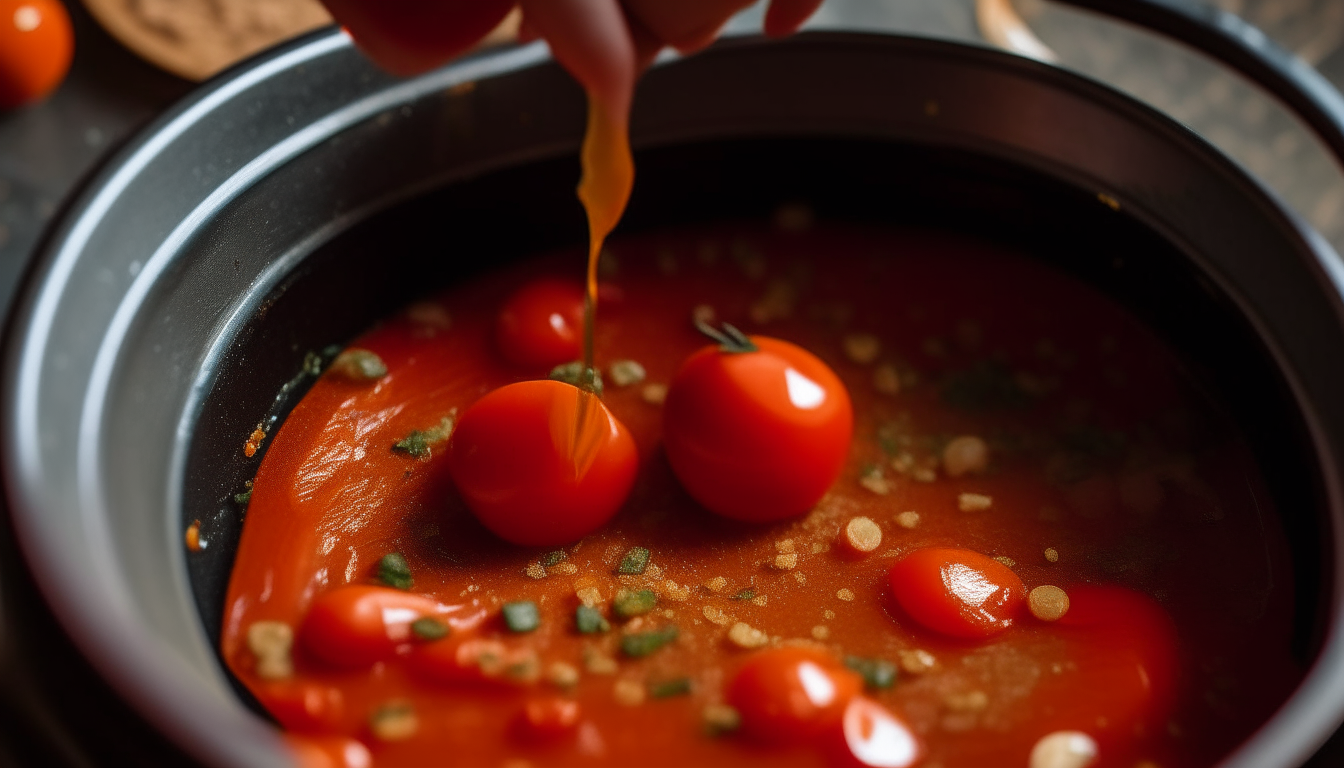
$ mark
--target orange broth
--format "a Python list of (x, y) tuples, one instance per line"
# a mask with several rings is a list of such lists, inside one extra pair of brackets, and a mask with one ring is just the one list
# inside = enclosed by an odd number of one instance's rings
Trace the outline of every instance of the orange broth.
[[(728, 224), (626, 237), (613, 242), (594, 341), (597, 364), (637, 360), (648, 376), (623, 388), (608, 378), (604, 401), (637, 442), (640, 460), (634, 493), (609, 525), (555, 554), (507, 545), (479, 525), (454, 491), (439, 449), (419, 459), (391, 447), (503, 385), (546, 374), (510, 369), (494, 346), (493, 325), (502, 300), (531, 279), (571, 274), (574, 252), (542, 255), (459, 285), (378, 324), (351, 344), (381, 357), (388, 373), (370, 383), (323, 375), (279, 428), (257, 473), (227, 597), (221, 649), (230, 670), (299, 739), (341, 735), (366, 744), (376, 766), (463, 765), (827, 765), (833, 758), (814, 746), (778, 747), (708, 730), (703, 717), (751, 651), (733, 644), (728, 630), (740, 621), (766, 634), (769, 645), (810, 644), (836, 655), (888, 660), (898, 668), (894, 686), (866, 694), (902, 718), (927, 746), (924, 766), (1026, 766), (1034, 742), (1059, 728), (1084, 729), (1101, 743), (1100, 767), (1211, 765), (1276, 709), (1302, 675), (1289, 654), (1293, 599), (1287, 547), (1249, 452), (1225, 417), (1196, 394), (1173, 355), (1127, 312), (1089, 287), (1000, 247), (946, 233), (818, 224), (792, 209), (781, 227)], [(745, 331), (791, 340), (829, 363), (848, 388), (856, 416), (852, 449), (840, 479), (809, 515), (777, 524), (749, 525), (714, 516), (684, 494), (660, 450), (660, 391), (688, 355), (706, 344), (689, 319), (702, 305)], [(1152, 597), (1176, 623), (1178, 663), (1169, 704), (1148, 702), (1127, 711), (1106, 692), (1125, 655), (1100, 635), (1038, 620), (1025, 611), (1006, 632), (980, 641), (952, 640), (919, 627), (894, 603), (886, 579), (893, 562), (925, 546), (954, 546), (1002, 559), (1027, 586), (1119, 585)], [(443, 683), (418, 675), (409, 660), (425, 642), (407, 638), (392, 657), (358, 670), (332, 668), (294, 642), (291, 675), (261, 675), (246, 635), (256, 621), (277, 621), (298, 629), (315, 597), (344, 584), (374, 584), (380, 557), (402, 553), (415, 579), (411, 591), (447, 605), (452, 643), (479, 636), (536, 654), (538, 672), (508, 683)], [(593, 636), (575, 632), (580, 592), (595, 588), (604, 611), (621, 588), (649, 588), (659, 595), (654, 611)], [(544, 695), (578, 702), (579, 725), (550, 741), (520, 737), (517, 725), (523, 706)], [(943, 444), (956, 435), (981, 436), (991, 448), (988, 471), (950, 479), (938, 462)], [(619, 653), (623, 632), (677, 626), (676, 642), (642, 659)], [(414, 712), (417, 728), (403, 738), (380, 740), (370, 728), (370, 715), (390, 702)], [(862, 557), (841, 545), (842, 526), (858, 515), (872, 519), (883, 532), (880, 547)], [(508, 632), (499, 616), (502, 604), (521, 599), (539, 605), (540, 627), (527, 635)], [(614, 573), (631, 546), (650, 550), (649, 567), (640, 576)], [(684, 677), (690, 692), (661, 698), (630, 693)], [(557, 662), (579, 671), (573, 686), (551, 682)], [(988, 496), (989, 508), (962, 512), (961, 494)], [(792, 568), (775, 562), (785, 552), (798, 554)]]

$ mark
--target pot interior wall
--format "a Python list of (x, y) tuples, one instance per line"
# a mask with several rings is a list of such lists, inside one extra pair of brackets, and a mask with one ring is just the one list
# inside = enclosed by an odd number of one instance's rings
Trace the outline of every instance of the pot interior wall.
[[(953, 229), (1021, 250), (1092, 285), (1126, 305), (1177, 350), (1196, 384), (1238, 423), (1254, 449), (1293, 548), (1297, 611), (1295, 650), (1305, 663), (1315, 656), (1326, 615), (1324, 498), (1301, 417), (1278, 370), (1249, 324), (1180, 249), (1135, 219), (1098, 203), (1096, 195), (1011, 164), (963, 151), (866, 140), (813, 138), (692, 143), (647, 150), (638, 157), (639, 180), (621, 233), (715, 219), (768, 216), (782, 201), (806, 201), (824, 218)], [(218, 371), (190, 438), (180, 525), (200, 519), (210, 547), (187, 558), (191, 585), (206, 633), (217, 646), (228, 579), (244, 517), (244, 505), (234, 500), (255, 472), (266, 448), (248, 460), (239, 448), (260, 419), (281, 418), (314, 380), (302, 373), (305, 354), (345, 343), (382, 316), (420, 295), (528, 253), (583, 243), (583, 216), (573, 195), (576, 163), (570, 155), (500, 171), (435, 190), (380, 213), (322, 244), (267, 298), (214, 363)]]

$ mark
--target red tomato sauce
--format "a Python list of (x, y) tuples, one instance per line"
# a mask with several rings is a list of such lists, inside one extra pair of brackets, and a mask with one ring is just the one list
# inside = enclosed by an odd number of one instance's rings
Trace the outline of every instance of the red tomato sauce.
[[(575, 277), (580, 251), (541, 256), (453, 287), (378, 324), (350, 345), (374, 353), (387, 371), (364, 378), (329, 369), (275, 432), (256, 476), (227, 600), (221, 649), (228, 666), (311, 759), (356, 765), (368, 751), (374, 765), (880, 765), (883, 738), (925, 766), (1028, 766), (1036, 743), (1054, 731), (1082, 731), (1096, 744), (1098, 766), (1209, 766), (1255, 730), (1302, 676), (1289, 651), (1293, 597), (1286, 544), (1248, 450), (1217, 410), (1198, 398), (1172, 354), (1127, 312), (1088, 287), (1002, 248), (944, 233), (819, 225), (800, 230), (741, 224), (632, 236), (612, 242), (595, 345), (609, 411), (627, 428), (639, 455), (632, 493), (608, 524), (560, 548), (509, 545), (475, 520), (449, 477), (446, 429), (474, 402), (499, 387), (548, 373), (518, 368), (499, 347), (498, 316), (508, 297), (536, 280)], [(748, 333), (786, 340), (818, 357), (843, 383), (853, 407), (853, 436), (839, 478), (809, 512), (786, 520), (750, 523), (709, 514), (678, 482), (661, 447), (666, 386), (706, 340), (691, 323), (704, 309)], [(626, 620), (617, 609), (641, 590), (650, 590), (653, 609)], [(624, 359), (642, 365), (645, 378), (631, 384), (610, 369)], [(619, 573), (633, 549), (648, 549), (642, 573)], [(598, 632), (579, 633), (577, 607), (587, 602)], [(1047, 594), (1047, 585), (1069, 596), (1067, 613)], [(781, 484), (799, 471), (779, 456)]]

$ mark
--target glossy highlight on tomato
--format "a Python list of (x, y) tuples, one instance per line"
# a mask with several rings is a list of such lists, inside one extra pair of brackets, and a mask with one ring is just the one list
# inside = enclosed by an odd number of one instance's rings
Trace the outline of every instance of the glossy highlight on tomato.
[(842, 718), (839, 743), (833, 751), (835, 755), (834, 763), (839, 766), (854, 766), (858, 768), (906, 768), (917, 765), (923, 758), (927, 748), (905, 721), (880, 704), (863, 696), (856, 696), (846, 705)]
[(584, 307), (584, 293), (582, 284), (562, 279), (540, 279), (528, 283), (507, 298), (498, 315), (496, 326), (496, 342), (501, 355), (512, 364), (520, 368), (538, 370), (544, 373), (554, 366), (578, 359), (581, 355)]
[(730, 518), (753, 522), (781, 520), (807, 513), (836, 480), (848, 455), (853, 428), (853, 412), (847, 389), (827, 364), (797, 345), (769, 337), (751, 336), (748, 351), (727, 351), (719, 345), (704, 347), (686, 359), (670, 383), (663, 417), (664, 443), (671, 468), (691, 496), (712, 511)]
[(847, 705), (861, 690), (862, 682), (858, 675), (844, 667), (831, 656), (815, 648), (786, 646), (757, 652), (739, 669), (726, 691), (727, 701), (741, 714), (743, 731), (758, 741), (787, 744), (800, 742), (817, 737), (839, 726)]
[(448, 468), (459, 492), (481, 523), (505, 540), (524, 546), (553, 546), (571, 543), (605, 524), (623, 504), (633, 484), (638, 462), (636, 447), (628, 431), (595, 396), (566, 383), (548, 380), (522, 382), (495, 389), (468, 408), (457, 423), (448, 447)]
[(74, 42), (71, 21), (65, 8), (59, 0), (0, 0), (0, 109), (13, 108), (42, 98), (55, 89), (65, 77), (72, 59)]
[(308, 652), (325, 663), (342, 668), (363, 668), (393, 656), (398, 646), (412, 640), (411, 624), (420, 618), (441, 616), (448, 612), (448, 608), (429, 598), (386, 587), (352, 584), (329, 590), (321, 594), (314, 600), (299, 629), (299, 640)]
[(891, 589), (896, 600), (909, 616), (928, 629), (954, 637), (976, 639), (995, 635), (1011, 626), (1022, 608), (1026, 598), (1026, 590), (1020, 578), (1005, 565), (974, 551), (954, 548), (930, 547), (915, 551), (892, 566), (889, 575)]

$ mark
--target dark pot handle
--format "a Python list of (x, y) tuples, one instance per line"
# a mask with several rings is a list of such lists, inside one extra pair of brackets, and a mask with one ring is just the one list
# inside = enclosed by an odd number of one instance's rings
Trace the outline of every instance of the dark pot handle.
[(1186, 44), (1236, 70), (1283, 102), (1314, 130), (1344, 165), (1344, 95), (1315, 69), (1275, 43), (1257, 28), (1235, 15), (1194, 0), (1055, 0), (1060, 3), (1092, 11), (1146, 28)]

